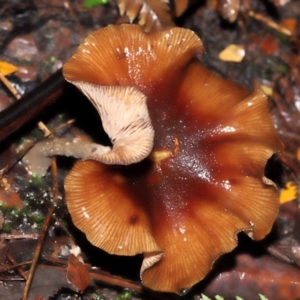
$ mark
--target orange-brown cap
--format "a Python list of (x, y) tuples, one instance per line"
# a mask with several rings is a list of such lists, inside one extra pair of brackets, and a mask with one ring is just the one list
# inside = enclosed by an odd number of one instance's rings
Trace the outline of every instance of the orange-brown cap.
[(282, 148), (273, 126), (265, 95), (259, 89), (250, 94), (246, 89), (215, 75), (201, 65), (196, 56), (204, 51), (200, 40), (192, 31), (178, 28), (149, 33), (134, 25), (110, 26), (92, 33), (63, 68), (66, 79), (79, 86), (78, 81), (97, 85), (132, 86), (146, 95), (149, 114), (155, 134), (153, 150), (148, 158), (130, 166), (107, 165), (91, 160), (77, 162), (65, 181), (66, 199), (69, 210), (75, 225), (84, 232), (92, 243), (112, 254), (129, 255), (144, 253), (144, 260), (141, 270), (143, 285), (159, 291), (178, 292), (193, 285), (204, 278), (218, 257), (236, 247), (238, 232), (245, 231), (255, 239), (261, 239), (268, 234), (277, 215), (278, 201), (275, 189), (263, 183), (262, 179), (266, 162), (272, 154)]

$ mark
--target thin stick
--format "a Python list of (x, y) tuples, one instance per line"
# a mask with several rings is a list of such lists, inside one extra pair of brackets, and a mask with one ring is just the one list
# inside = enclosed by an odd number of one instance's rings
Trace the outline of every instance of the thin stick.
[(39, 236), (40, 235), (36, 233), (28, 234), (9, 234), (4, 233), (0, 234), (0, 239), (7, 239), (11, 240), (18, 239), (37, 239)]
[(6, 78), (2, 73), (0, 70), (0, 79), (3, 83), (13, 95), (18, 101), (21, 97), (21, 96), (18, 92)]
[[(26, 145), (26, 147), (16, 154), (7, 164), (4, 169), (0, 170), (0, 179), (5, 174), (22, 158), (37, 142), (41, 140), (42, 139), (35, 139), (37, 140), (33, 140)], [(76, 121), (75, 119), (71, 119), (60, 125), (56, 127), (51, 131), (48, 132), (50, 133), (44, 136), (44, 137), (48, 137), (48, 136), (65, 127), (69, 126)], [(0, 236), (1, 238), (1, 234)]]
[(72, 235), (66, 226), (62, 223), (60, 219), (59, 219), (54, 215), (53, 214), (53, 218), (56, 222), (57, 224), (58, 222), (58, 226), (62, 228), (68, 236), (72, 238)]
[(97, 280), (101, 281), (104, 283), (111, 285), (115, 285), (120, 287), (132, 289), (138, 292), (142, 292), (143, 291), (143, 287), (141, 285), (122, 278), (115, 277), (111, 275), (102, 273), (101, 271), (101, 274), (93, 272), (89, 272), (90, 277)]
[(138, 283), (125, 279), (121, 277), (114, 276), (102, 271), (97, 272), (97, 273), (93, 271), (89, 271), (89, 273), (90, 277), (96, 280), (98, 280), (104, 283), (105, 284), (107, 284), (133, 290), (140, 293), (146, 293), (150, 295), (150, 299), (161, 299), (165, 300), (170, 299), (174, 299), (172, 295), (168, 295), (155, 292), (143, 287), (140, 283)]
[[(11, 255), (8, 251), (6, 256), (8, 260), (12, 263), (14, 267), (18, 265), (18, 264), (15, 260)], [(27, 277), (24, 271), (21, 267), (16, 267), (17, 270), (20, 275), (26, 280), (27, 280)]]
[(276, 153), (277, 157), (286, 165), (296, 174), (299, 176), (300, 174), (300, 170), (296, 164), (290, 159), (285, 155), (281, 153)]
[(63, 128), (69, 126), (77, 120), (75, 119), (71, 119), (62, 124), (56, 127), (51, 131), (50, 132), (50, 133), (45, 135), (45, 137), (49, 137), (48, 136), (53, 134), (54, 132)]
[[(1, 266), (0, 271), (0, 273), (2, 273), (12, 270), (20, 268), (20, 267), (29, 265), (33, 262), (31, 261), (24, 261), (26, 262), (19, 263), (12, 266), (5, 266), (2, 268)], [(26, 274), (25, 275), (27, 278)]]
[(53, 181), (53, 202), (56, 203), (58, 199), (59, 194), (58, 191), (58, 172), (56, 160), (56, 157), (53, 157), (51, 160), (51, 165)]
[(52, 215), (54, 211), (54, 207), (53, 205), (50, 209), (49, 207), (48, 213), (45, 220), (40, 236), (37, 247), (36, 247), (34, 255), (31, 266), (29, 271), (28, 278), (25, 285), (23, 293), (23, 300), (27, 300), (28, 298), (29, 291), (32, 281), (37, 264), (39, 257), (48, 228)]
[[(49, 209), (38, 241), (38, 245), (37, 245), (29, 272), (27, 281), (26, 282), (23, 293), (23, 300), (27, 300), (28, 298), (29, 291), (32, 281), (37, 264), (41, 251), (47, 232), (55, 207), (54, 205), (49, 208)], [(53, 198), (53, 202), (56, 202), (58, 198), (58, 187), (57, 174), (57, 170), (56, 157), (52, 158), (52, 164), (53, 184), (54, 194)]]
[(42, 121), (39, 121), (38, 124), (39, 129), (44, 133), (44, 136), (47, 136), (52, 134), (51, 132), (47, 127)]
[(75, 14), (72, 8), (71, 4), (69, 0), (65, 0), (64, 3), (64, 7), (68, 10), (69, 10), (71, 16), (75, 19), (77, 27), (78, 27), (78, 30), (82, 38), (85, 38), (86, 36), (86, 34), (78, 21), (78, 19)]
[(4, 110), (0, 112), (0, 141), (4, 140), (4, 139), (17, 130), (30, 120), (31, 120), (47, 107), (61, 96), (67, 84), (62, 74), (62, 70), (59, 70), (44, 81), (36, 88), (31, 91), (24, 96), (20, 100), (15, 102)]
[(253, 12), (255, 11), (250, 10), (248, 13), (250, 17), (251, 17), (266, 24), (268, 26), (288, 36), (291, 36), (292, 34), (292, 32), (290, 30), (283, 26), (278, 24), (270, 19), (258, 13)]

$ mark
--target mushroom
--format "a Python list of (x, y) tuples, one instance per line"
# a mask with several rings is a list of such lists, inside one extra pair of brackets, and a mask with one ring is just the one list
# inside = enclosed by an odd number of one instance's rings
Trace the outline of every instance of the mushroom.
[[(141, 268), (141, 280), (146, 287), (159, 291), (180, 293), (203, 279), (211, 269), (214, 262), (219, 256), (237, 247), (237, 233), (244, 231), (257, 241), (264, 238), (270, 231), (278, 210), (278, 200), (275, 188), (262, 182), (266, 163), (273, 153), (281, 149), (282, 145), (275, 132), (266, 97), (260, 89), (252, 92), (212, 73), (199, 62), (196, 56), (204, 52), (201, 40), (190, 30), (179, 28), (170, 28), (162, 31), (146, 33), (137, 25), (110, 26), (91, 33), (64, 66), (63, 71), (65, 78), (87, 94), (84, 84), (102, 87), (108, 86), (133, 87), (147, 97), (147, 107), (155, 134), (153, 148), (149, 156), (139, 162), (126, 166), (104, 164), (91, 159), (77, 162), (65, 180), (66, 202), (74, 223), (87, 237), (92, 244), (112, 254), (132, 256), (142, 252), (144, 259)], [(111, 123), (123, 116), (112, 117)], [(94, 94), (87, 97), (92, 100), (98, 95)]]
[(55, 138), (47, 139), (37, 144), (24, 156), (23, 161), (30, 166), (31, 171), (36, 174), (44, 175), (51, 163), (50, 156), (59, 155), (70, 156), (83, 159), (93, 159), (104, 163), (125, 165), (137, 162), (148, 156), (153, 146), (154, 133), (149, 116), (146, 103), (146, 97), (134, 87), (106, 86), (100, 86), (85, 82), (78, 82), (77, 86), (81, 89), (97, 110), (101, 118), (103, 127), (111, 140), (113, 147), (105, 146), (94, 143), (85, 142), (78, 139), (60, 138)]

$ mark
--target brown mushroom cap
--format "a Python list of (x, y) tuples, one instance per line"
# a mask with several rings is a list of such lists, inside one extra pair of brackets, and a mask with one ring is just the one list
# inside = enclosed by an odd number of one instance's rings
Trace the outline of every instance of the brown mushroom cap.
[(90, 160), (77, 163), (67, 177), (65, 183), (67, 205), (75, 225), (84, 232), (92, 243), (110, 253), (125, 255), (144, 253), (145, 258), (141, 271), (144, 285), (155, 290), (176, 292), (190, 287), (205, 277), (214, 262), (221, 254), (231, 251), (237, 244), (237, 233), (241, 231), (251, 233), (254, 239), (262, 239), (270, 230), (278, 212), (278, 201), (275, 189), (262, 183), (262, 178), (266, 162), (274, 152), (279, 150), (282, 146), (274, 130), (265, 95), (259, 89), (250, 94), (246, 89), (213, 74), (197, 60), (196, 55), (203, 52), (202, 43), (194, 33), (186, 29), (173, 28), (159, 32), (144, 33), (137, 25), (123, 25), (118, 27), (110, 26), (92, 33), (65, 65), (63, 71), (66, 79), (77, 85), (82, 81), (102, 85), (133, 86), (147, 96), (147, 105), (155, 134), (153, 150), (149, 158), (131, 166), (111, 166)]

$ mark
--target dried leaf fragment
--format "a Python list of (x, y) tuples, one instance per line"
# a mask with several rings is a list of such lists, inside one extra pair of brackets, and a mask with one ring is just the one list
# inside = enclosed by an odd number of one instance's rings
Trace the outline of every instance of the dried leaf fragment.
[(4, 76), (9, 75), (17, 71), (18, 69), (17, 67), (11, 64), (4, 61), (0, 61), (0, 71)]
[(283, 21), (279, 24), (282, 26), (286, 28), (292, 32), (294, 32), (296, 26), (297, 20), (294, 18), (290, 18), (286, 19), (282, 20)]
[(293, 200), (297, 198), (297, 188), (296, 184), (292, 182), (288, 182), (285, 187), (285, 188), (280, 191), (280, 203), (282, 204), (289, 201)]
[(271, 96), (273, 93), (273, 89), (270, 87), (265, 85), (261, 85), (260, 87), (264, 93), (268, 96)]
[[(234, 267), (230, 267), (216, 276), (204, 289), (203, 292), (210, 297), (214, 296), (216, 292), (226, 299), (235, 299), (236, 295), (238, 295), (243, 299), (270, 299), (299, 299), (300, 295), (300, 291), (299, 287), (300, 283), (299, 279), (300, 274), (300, 270), (296, 267), (269, 256), (265, 255), (254, 257), (248, 254), (237, 254), (234, 260), (235, 262)], [(227, 258), (227, 262), (229, 262), (231, 258)], [(259, 294), (262, 296), (255, 296)]]
[(73, 254), (71, 254), (69, 258), (68, 266), (66, 275), (68, 282), (72, 284), (75, 288), (81, 292), (83, 292), (88, 286), (90, 282), (90, 277), (88, 272), (86, 268), (82, 262), (80, 262), (78, 258)]
[(238, 63), (242, 61), (245, 55), (245, 47), (242, 45), (231, 44), (224, 49), (224, 50), (219, 53), (219, 58), (223, 61), (232, 62), (236, 62)]
[(0, 189), (0, 203), (3, 203), (9, 207), (13, 207), (14, 206), (20, 208), (20, 209), (24, 207), (24, 205), (19, 195), (16, 193), (9, 190), (8, 191)]
[(167, 1), (159, 0), (117, 0), (119, 11), (121, 16), (126, 15), (129, 19), (130, 23), (134, 23), (135, 20), (137, 20), (138, 24), (144, 28), (146, 32), (166, 28), (174, 25), (170, 12), (170, 8)]

